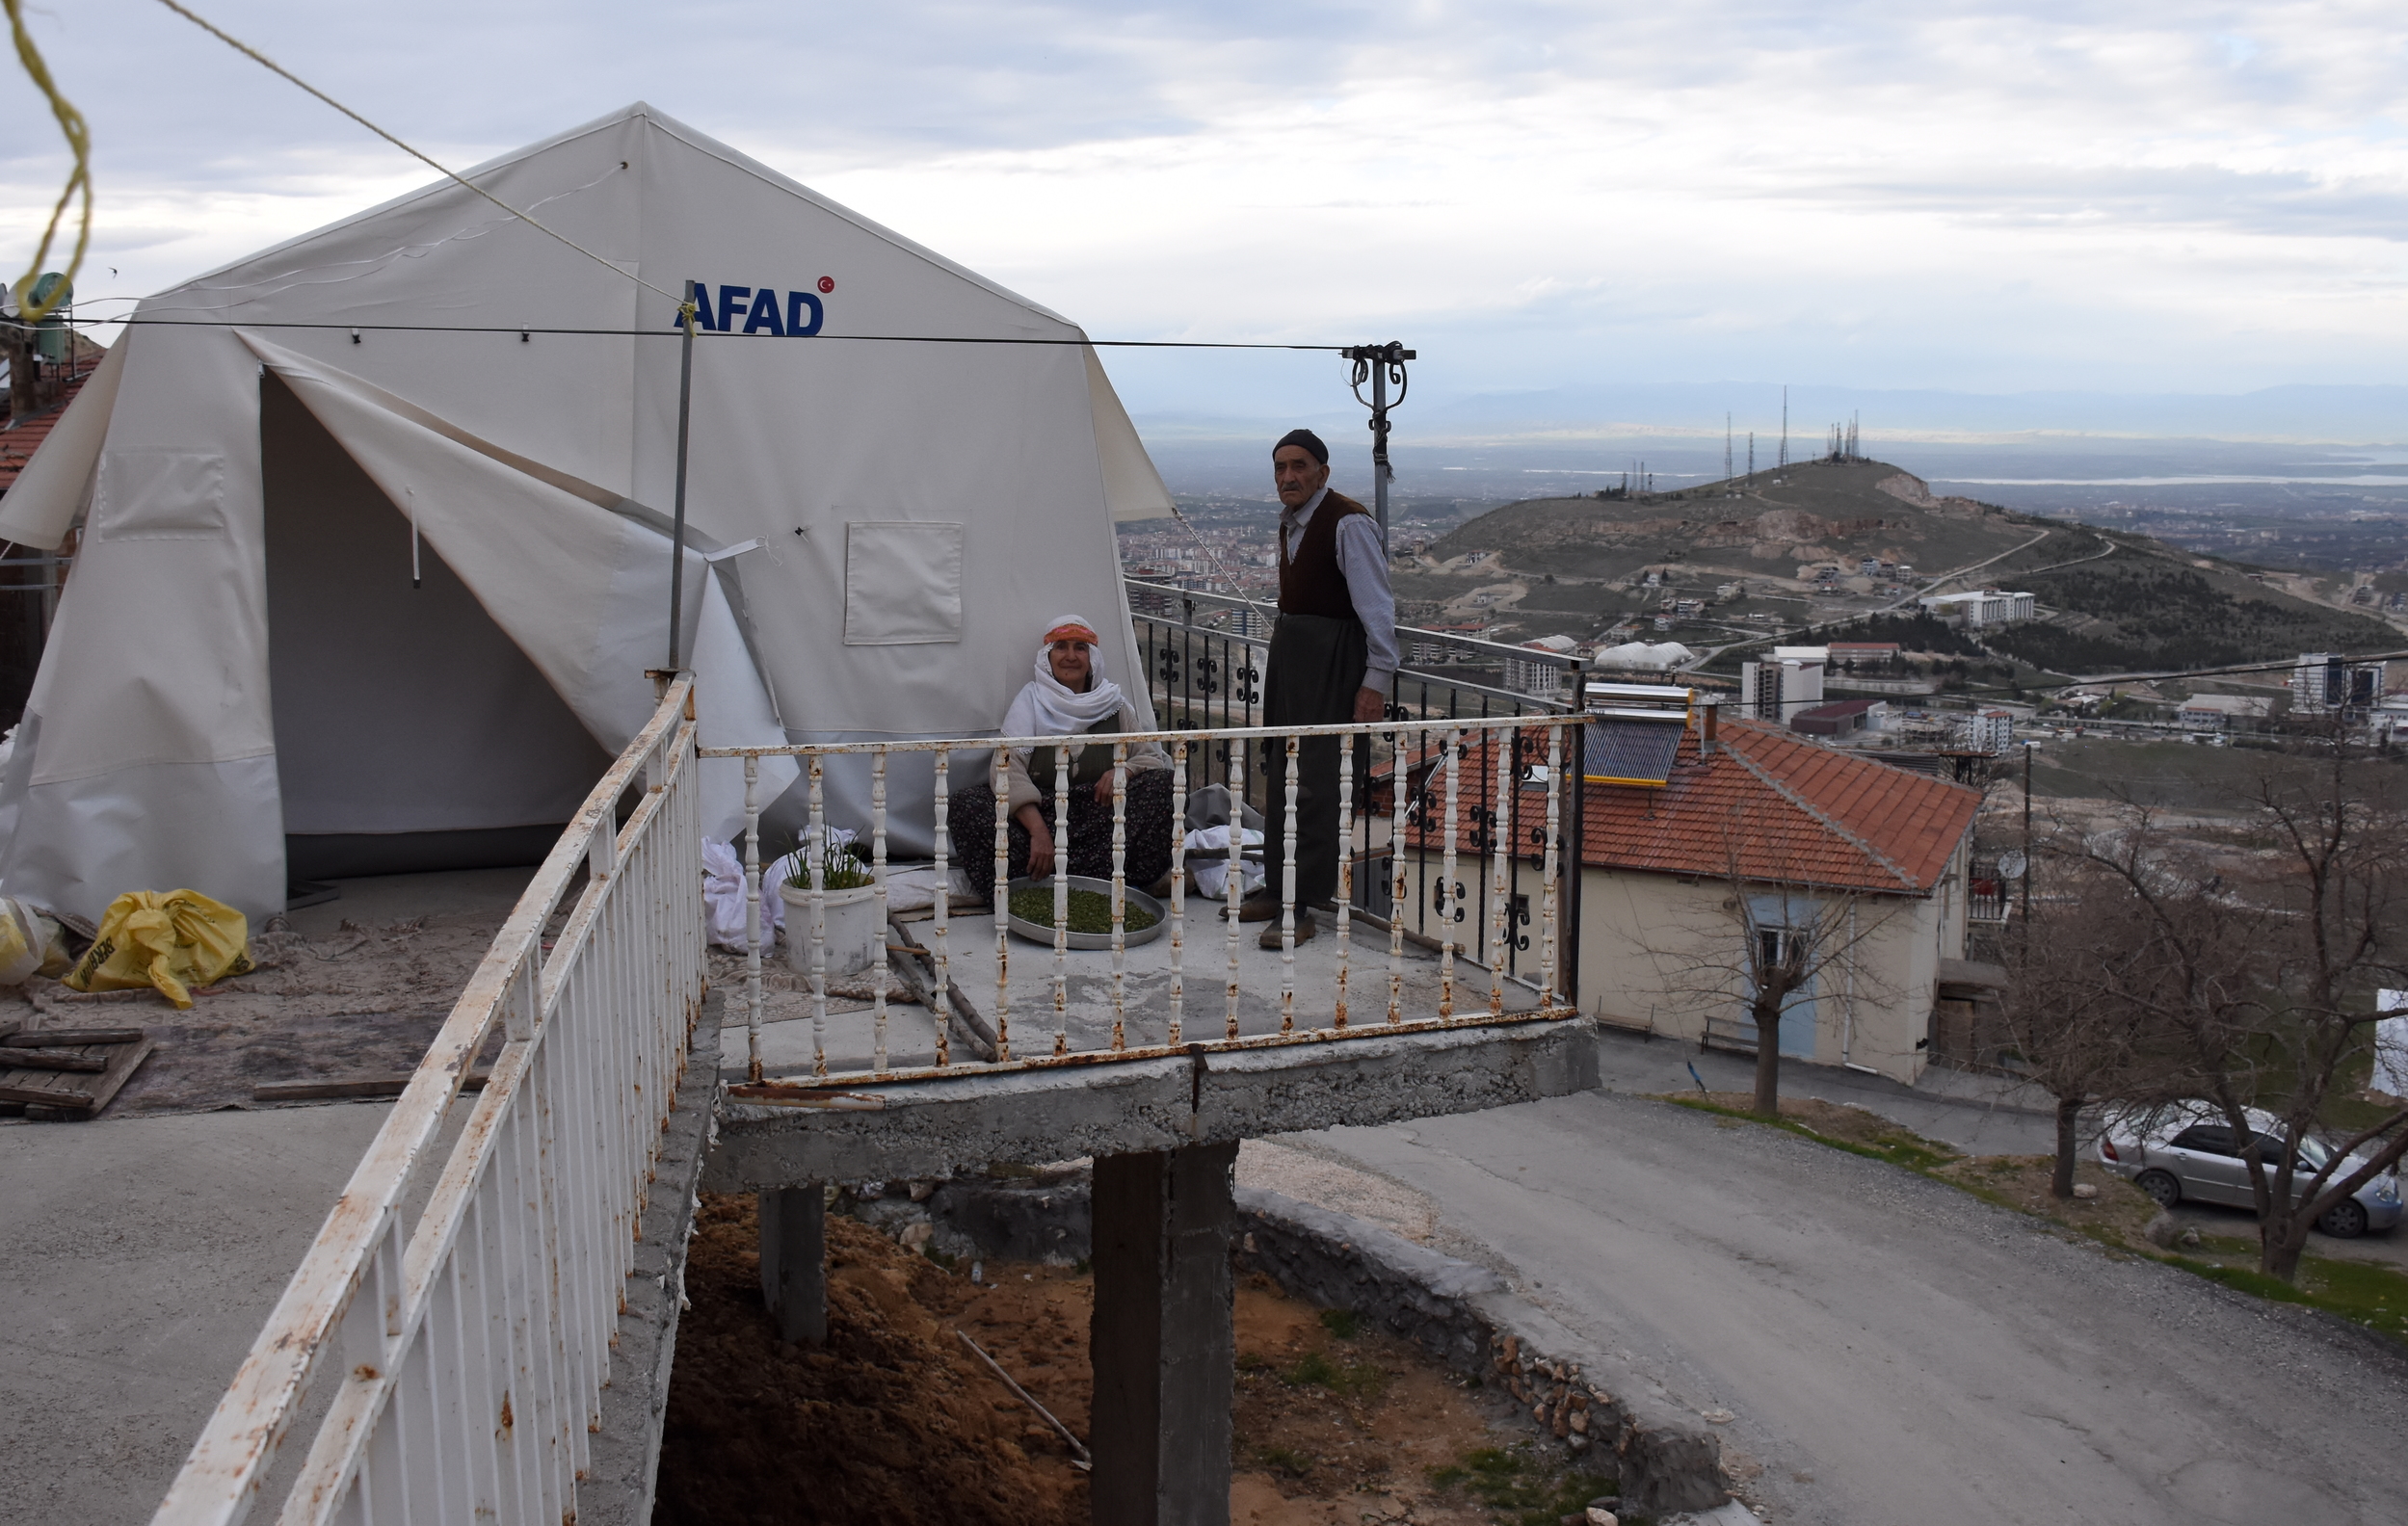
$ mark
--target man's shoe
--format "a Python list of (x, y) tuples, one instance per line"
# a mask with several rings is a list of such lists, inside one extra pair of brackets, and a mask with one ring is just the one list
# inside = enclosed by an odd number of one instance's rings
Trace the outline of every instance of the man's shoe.
[(1241, 900), (1237, 919), (1242, 923), (1277, 921), (1282, 908), (1277, 897), (1258, 892)]
[[(1301, 908), (1297, 909), (1294, 941), (1300, 945), (1315, 935), (1316, 926), (1310, 910)], [(1278, 951), (1283, 949), (1282, 927), (1275, 921), (1265, 927), (1258, 940), (1258, 946), (1264, 950)]]

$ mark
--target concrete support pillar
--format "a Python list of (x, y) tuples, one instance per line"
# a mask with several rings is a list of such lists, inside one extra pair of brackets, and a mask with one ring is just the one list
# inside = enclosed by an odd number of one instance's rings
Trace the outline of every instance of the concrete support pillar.
[(1230, 1255), (1233, 1223), (1232, 1175), (1237, 1147), (1233, 1143), (1097, 1158), (1093, 1179), (1095, 1303), (1090, 1336), (1095, 1391), (1091, 1409), (1092, 1517), (1097, 1526), (1228, 1526), (1231, 1465), (1234, 1351)]
[(815, 1346), (825, 1345), (827, 1334), (826, 1264), (823, 1187), (816, 1183), (757, 1193), (761, 1284), (764, 1302), (784, 1342)]

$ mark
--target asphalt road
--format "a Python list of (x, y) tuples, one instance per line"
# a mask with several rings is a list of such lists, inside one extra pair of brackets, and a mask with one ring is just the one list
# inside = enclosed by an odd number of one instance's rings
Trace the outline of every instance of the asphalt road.
[(2408, 1517), (2402, 1418), (2408, 1415), (2408, 1358), (2371, 1337), (2228, 1292), (2183, 1273), (2054, 1238), (2023, 1217), (1896, 1169), (1784, 1134), (1626, 1093), (1598, 1092), (1543, 1103), (1376, 1129), (1341, 1129), (1311, 1137), (1311, 1148), (1354, 1161), (1435, 1199), (1447, 1241), (1478, 1243), (1514, 1274), (1523, 1294), (1650, 1377), (1678, 1404), (1736, 1412), (1728, 1434), (1775, 1520), (1852, 1526), (1957, 1526), (2393, 1523)]

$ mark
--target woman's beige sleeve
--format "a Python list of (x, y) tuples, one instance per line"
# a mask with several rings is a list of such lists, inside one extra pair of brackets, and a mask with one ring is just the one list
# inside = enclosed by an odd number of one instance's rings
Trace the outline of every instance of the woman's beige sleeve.
[(1006, 816), (1015, 815), (1024, 805), (1040, 803), (1042, 797), (1028, 775), (1025, 762), (1017, 750), (1007, 750), (1008, 765), (1008, 796), (1005, 804)]
[[(1151, 770), (1168, 771), (1172, 765), (1168, 753), (1160, 743), (1152, 741), (1130, 744), (1125, 764), (1133, 772)], [(1125, 730), (1137, 730), (1139, 719), (1131, 706), (1125, 704), (1122, 713), (1123, 725)]]

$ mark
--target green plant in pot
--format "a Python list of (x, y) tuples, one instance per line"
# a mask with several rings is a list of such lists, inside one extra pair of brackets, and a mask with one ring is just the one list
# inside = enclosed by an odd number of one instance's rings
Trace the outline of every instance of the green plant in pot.
[(815, 843), (807, 836), (790, 855), (792, 867), (779, 887), (785, 908), (784, 920), (788, 963), (798, 974), (810, 974), (813, 920), (813, 864), (820, 866), (820, 912), (824, 917), (825, 973), (831, 978), (852, 975), (876, 960), (878, 926), (873, 869), (846, 834), (827, 827)]

